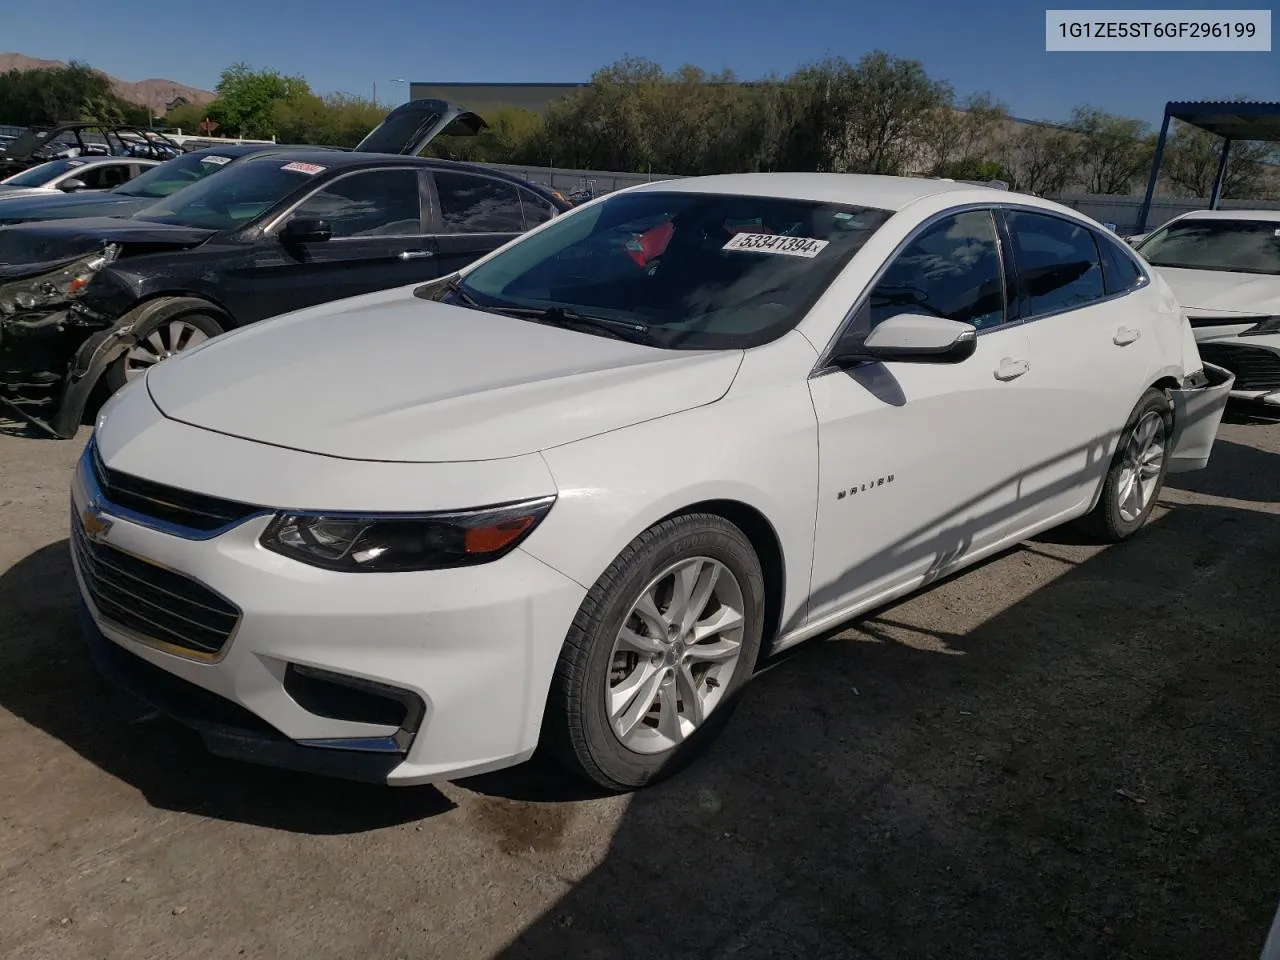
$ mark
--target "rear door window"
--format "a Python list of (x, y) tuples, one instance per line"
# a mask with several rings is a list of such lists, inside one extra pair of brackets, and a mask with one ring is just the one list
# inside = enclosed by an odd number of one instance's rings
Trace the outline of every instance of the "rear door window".
[(1027, 317), (1032, 317), (1085, 306), (1103, 298), (1106, 294), (1098, 247), (1092, 231), (1061, 218), (1020, 210), (1005, 213), (1022, 293), (1028, 305)]
[(442, 230), (446, 233), (522, 233), (525, 228), (525, 217), (518, 188), (513, 184), (493, 178), (472, 174), (436, 171), (434, 176), (438, 198)]

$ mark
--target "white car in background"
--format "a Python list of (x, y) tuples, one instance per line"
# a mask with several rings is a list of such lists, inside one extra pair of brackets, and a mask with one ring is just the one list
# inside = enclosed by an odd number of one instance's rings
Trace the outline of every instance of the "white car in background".
[(1176, 218), (1140, 240), (1135, 247), (1169, 284), (1187, 313), (1203, 358), (1236, 374), (1232, 396), (1280, 405), (1280, 211), (1260, 210), (1195, 211)]
[(51, 160), (20, 172), (0, 181), (0, 200), (8, 198), (38, 196), (44, 194), (107, 190), (125, 183), (162, 161), (149, 159), (103, 156)]
[(1167, 473), (1206, 465), (1231, 382), (1226, 372), (1204, 365), (1171, 290), (1103, 226), (1047, 200), (928, 179), (780, 173), (693, 178), (642, 185), (587, 202), (439, 282), (313, 307), (214, 338), (134, 380), (105, 404), (72, 482), (72, 551), (92, 651), (108, 675), (201, 731), (209, 748), (224, 755), (400, 785), (478, 774), (525, 760), (542, 741), (573, 770), (607, 789), (631, 789), (670, 774), (716, 734), (761, 655), (798, 643), (1044, 530), (1079, 518), (1103, 541), (1130, 537), (1147, 521)]

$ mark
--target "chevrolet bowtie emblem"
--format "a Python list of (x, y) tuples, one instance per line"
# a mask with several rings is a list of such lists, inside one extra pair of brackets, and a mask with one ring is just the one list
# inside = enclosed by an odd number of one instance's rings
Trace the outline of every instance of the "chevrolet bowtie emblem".
[(97, 503), (91, 501), (82, 512), (80, 518), (85, 535), (90, 540), (96, 542), (102, 542), (105, 538), (112, 525), (113, 521), (102, 513)]

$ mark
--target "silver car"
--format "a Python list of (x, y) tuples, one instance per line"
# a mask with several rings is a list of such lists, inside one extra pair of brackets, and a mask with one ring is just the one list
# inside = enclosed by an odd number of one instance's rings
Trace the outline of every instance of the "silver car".
[(16, 197), (35, 196), (52, 193), (108, 190), (127, 182), (145, 170), (158, 164), (159, 160), (125, 157), (105, 156), (97, 157), (86, 156), (51, 160), (15, 174), (0, 182), (0, 200)]

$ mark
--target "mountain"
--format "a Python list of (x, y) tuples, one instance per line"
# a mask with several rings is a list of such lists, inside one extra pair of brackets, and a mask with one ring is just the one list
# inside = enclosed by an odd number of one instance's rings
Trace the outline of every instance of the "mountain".
[[(106, 75), (115, 93), (123, 99), (142, 106), (149, 106), (157, 112), (163, 112), (166, 104), (181, 96), (192, 104), (205, 104), (216, 98), (213, 92), (189, 86), (167, 79), (147, 79), (134, 82), (126, 81)], [(0, 53), (0, 74), (14, 69), (22, 71), (40, 68), (66, 68), (68, 64), (61, 61), (36, 58), (17, 53)]]

